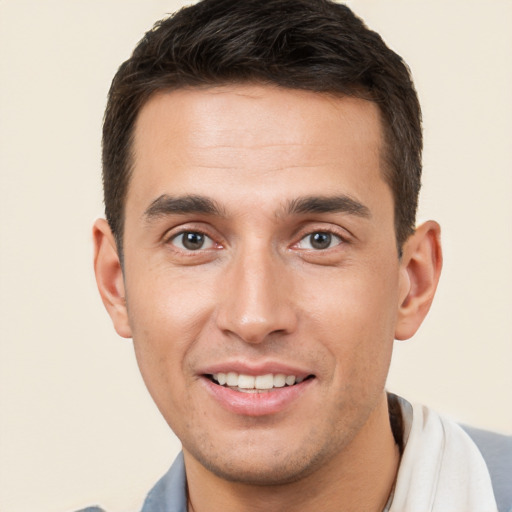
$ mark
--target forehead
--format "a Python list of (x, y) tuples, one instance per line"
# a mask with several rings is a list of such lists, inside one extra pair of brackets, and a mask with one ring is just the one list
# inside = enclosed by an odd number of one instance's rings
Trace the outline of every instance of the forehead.
[(351, 97), (335, 97), (325, 94), (268, 86), (239, 85), (202, 89), (187, 89), (155, 94), (142, 108), (135, 127), (133, 172), (126, 204), (129, 211), (134, 198), (152, 200), (160, 193), (204, 193), (221, 180), (228, 189), (253, 196), (261, 192), (267, 199), (271, 198), (275, 186), (276, 195), (285, 193), (282, 183), (288, 183), (290, 191), (296, 186), (298, 193), (323, 193), (338, 183), (355, 192), (371, 188), (376, 180), (382, 180), (381, 163), (382, 130), (378, 107), (374, 103)]

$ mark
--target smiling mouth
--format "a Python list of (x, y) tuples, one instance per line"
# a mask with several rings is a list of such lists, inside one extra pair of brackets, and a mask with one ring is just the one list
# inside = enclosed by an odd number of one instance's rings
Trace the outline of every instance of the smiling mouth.
[(262, 375), (252, 376), (254, 375), (241, 374), (234, 372), (229, 372), (225, 373), (219, 372), (220, 373), (209, 374), (205, 376), (217, 385), (229, 388), (236, 391), (247, 393), (261, 393), (270, 392), (278, 389), (297, 385), (306, 380), (314, 378), (313, 374), (306, 377), (298, 377), (294, 375), (276, 374), (271, 373)]

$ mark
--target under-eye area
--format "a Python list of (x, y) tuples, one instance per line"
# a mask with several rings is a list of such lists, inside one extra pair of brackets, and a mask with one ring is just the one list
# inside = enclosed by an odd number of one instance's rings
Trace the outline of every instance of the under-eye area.
[(255, 393), (272, 391), (272, 390), (296, 385), (306, 380), (313, 379), (315, 375), (309, 375), (305, 377), (298, 377), (294, 375), (276, 374), (269, 373), (269, 374), (253, 376), (254, 375), (241, 374), (234, 372), (230, 372), (224, 373), (220, 372), (218, 373), (204, 375), (211, 381), (218, 385), (242, 392)]

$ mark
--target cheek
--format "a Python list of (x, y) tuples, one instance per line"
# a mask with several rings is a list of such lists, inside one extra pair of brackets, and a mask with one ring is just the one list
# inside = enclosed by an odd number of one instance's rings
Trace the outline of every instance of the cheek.
[(186, 384), (185, 380), (191, 373), (187, 371), (188, 354), (193, 348), (206, 324), (210, 319), (215, 294), (207, 284), (197, 279), (192, 279), (186, 275), (162, 271), (145, 273), (136, 279), (127, 279), (126, 287), (128, 312), (137, 360), (141, 373), (150, 392), (156, 402), (169, 400), (170, 390), (184, 389)]
[(310, 293), (303, 307), (307, 311), (311, 322), (311, 330), (326, 348), (337, 366), (334, 377), (342, 381), (349, 387), (356, 381), (383, 381), (386, 377), (392, 350), (397, 312), (398, 294), (397, 266), (389, 265), (384, 269), (378, 264), (370, 266), (343, 270), (336, 269), (331, 276), (326, 275), (324, 279), (309, 280)]
[(207, 275), (200, 275), (190, 271), (180, 272), (175, 269), (154, 269), (131, 281), (127, 280), (127, 290), (128, 312), (131, 326), (134, 333), (134, 339), (142, 339), (152, 344), (154, 349), (158, 349), (160, 344), (166, 349), (170, 343), (176, 349), (184, 348), (190, 343), (190, 339), (194, 334), (204, 323), (214, 305), (215, 293)]
[(327, 272), (323, 269), (305, 276), (301, 281), (297, 291), (298, 297), (303, 297), (302, 304), (302, 309), (319, 322), (328, 327), (332, 325), (338, 325), (340, 334), (354, 329), (358, 332), (371, 332), (380, 328), (385, 332), (390, 332), (395, 321), (398, 309), (398, 265), (381, 265), (377, 262), (366, 264), (357, 264), (349, 265), (345, 268), (334, 268), (331, 272)]

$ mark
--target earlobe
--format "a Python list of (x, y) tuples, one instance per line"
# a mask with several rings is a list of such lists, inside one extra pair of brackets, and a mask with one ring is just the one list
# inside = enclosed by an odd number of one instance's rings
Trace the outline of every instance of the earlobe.
[(94, 254), (94, 267), (97, 285), (103, 302), (113, 322), (115, 328), (118, 334), (123, 337), (128, 338), (132, 337), (131, 329), (129, 325), (125, 294), (125, 289), (122, 269), (114, 237), (106, 220), (104, 219), (99, 219), (94, 223), (93, 230)]
[(439, 279), (442, 266), (442, 255), (440, 239), (440, 227), (435, 221), (428, 221), (417, 228), (415, 232), (404, 244), (401, 266), (401, 293), (395, 335), (395, 339), (404, 340), (413, 336), (421, 324), (428, 312), (432, 303)]

